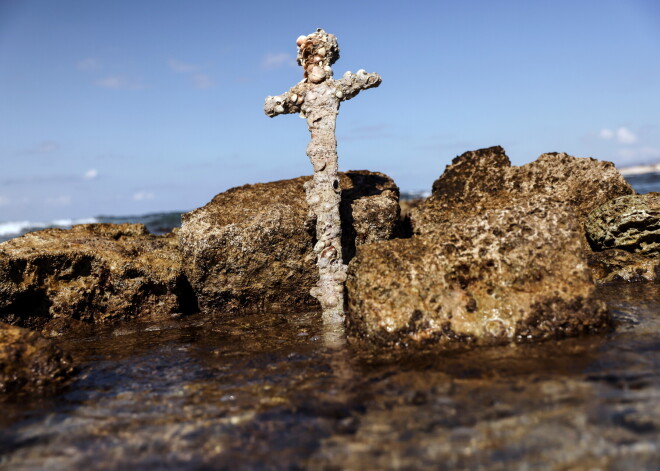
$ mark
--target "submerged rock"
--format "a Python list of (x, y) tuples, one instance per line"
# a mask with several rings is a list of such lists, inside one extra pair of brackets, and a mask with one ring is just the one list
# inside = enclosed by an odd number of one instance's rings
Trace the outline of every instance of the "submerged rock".
[(583, 235), (574, 211), (547, 198), (543, 203), (523, 201), (508, 208), (488, 209), (464, 219), (438, 223), (425, 235), (362, 246), (350, 266), (347, 287), (349, 310), (347, 321), (348, 334), (353, 338), (366, 339), (374, 343), (407, 345), (431, 342), (446, 343), (457, 341), (480, 344), (488, 344), (566, 336), (608, 328), (610, 321), (605, 304), (594, 298), (594, 288), (582, 247)]
[(589, 242), (595, 250), (601, 250), (615, 248), (641, 254), (660, 255), (660, 193), (649, 193), (641, 195), (628, 195), (611, 200), (592, 211), (586, 219), (585, 228)]
[(593, 209), (616, 197), (635, 193), (612, 163), (589, 158), (578, 158), (562, 153), (545, 153), (535, 161), (519, 167), (512, 166), (503, 149), (497, 146), (489, 148), (467, 152), (456, 158), (439, 179), (434, 182), (432, 195), (420, 205), (412, 209), (411, 218), (414, 232), (418, 234), (434, 232), (438, 223), (461, 219), (467, 214), (477, 214), (486, 208), (505, 207), (520, 199), (528, 200), (538, 198), (544, 201), (549, 199), (564, 203), (572, 208), (579, 221), (583, 221)]
[(72, 359), (51, 341), (44, 338), (37, 333), (18, 327), (0, 323), (0, 393), (30, 390), (56, 384), (64, 380), (73, 372)]
[(48, 329), (47, 323), (55, 322), (60, 330), (62, 319), (70, 319), (72, 323), (92, 322), (148, 316), (157, 317), (196, 310), (194, 295), (183, 273), (177, 239), (174, 235), (158, 236), (150, 235), (142, 224), (86, 224), (75, 226), (70, 230), (50, 229), (34, 232), (0, 244), (0, 320), (25, 327)]
[[(181, 250), (186, 261), (185, 268), (188, 277), (198, 296), (200, 306), (206, 309), (240, 310), (316, 308), (319, 304), (308, 292), (318, 281), (318, 271), (313, 247), (315, 242), (315, 223), (309, 219), (303, 184), (312, 177), (301, 177), (294, 179), (238, 187), (217, 195), (205, 206), (184, 215), (180, 235)], [(384, 174), (365, 171), (350, 171), (339, 175), (342, 194), (340, 210), (342, 222), (342, 249), (345, 263), (353, 257), (357, 245), (394, 238), (399, 226), (398, 189), (392, 180)]]

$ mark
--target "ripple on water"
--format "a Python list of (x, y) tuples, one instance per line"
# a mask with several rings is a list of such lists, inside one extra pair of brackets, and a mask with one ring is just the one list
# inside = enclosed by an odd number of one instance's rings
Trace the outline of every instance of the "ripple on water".
[(483, 467), (489, 469), (562, 469), (567, 468), (656, 469), (660, 464), (660, 288), (655, 285), (618, 285), (601, 288), (600, 295), (610, 304), (620, 324), (616, 333), (539, 344), (404, 355), (385, 351), (357, 352), (345, 343), (337, 328), (324, 328), (317, 313), (269, 314), (229, 318), (196, 316), (159, 325), (132, 323), (59, 339), (81, 363), (79, 374), (64, 392), (44, 399), (16, 398), (4, 402), (0, 436), (0, 466), (6, 469), (289, 469), (447, 469)]

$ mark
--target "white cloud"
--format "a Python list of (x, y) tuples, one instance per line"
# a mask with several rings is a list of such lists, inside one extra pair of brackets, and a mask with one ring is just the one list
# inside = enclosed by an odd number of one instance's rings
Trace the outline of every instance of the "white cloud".
[(54, 206), (67, 206), (71, 204), (72, 202), (72, 197), (68, 195), (61, 195), (59, 196), (46, 198), (45, 202), (47, 205)]
[(0, 196), (0, 206), (8, 206), (10, 203), (10, 199), (6, 197), (2, 196)]
[(85, 58), (77, 63), (77, 69), (84, 71), (95, 71), (100, 69), (100, 62), (95, 58)]
[(625, 127), (619, 127), (616, 132), (616, 136), (619, 143), (624, 144), (634, 144), (637, 140), (637, 136)]
[(90, 169), (86, 171), (83, 176), (83, 179), (88, 180), (92, 180), (97, 178), (98, 176), (98, 170), (96, 169)]
[(213, 80), (209, 76), (205, 74), (197, 74), (193, 76), (193, 82), (195, 87), (199, 89), (204, 89), (211, 88), (214, 84)]
[(262, 67), (266, 69), (272, 69), (279, 68), (285, 66), (297, 66), (295, 58), (291, 54), (287, 53), (269, 53), (262, 59)]
[(201, 68), (194, 64), (187, 63), (173, 59), (169, 59), (167, 63), (171, 70), (178, 73), (192, 73), (197, 71)]
[(620, 127), (614, 131), (608, 128), (604, 128), (599, 131), (598, 135), (601, 139), (608, 140), (615, 138), (618, 143), (623, 144), (633, 144), (637, 142), (637, 136), (631, 131), (625, 127)]
[(138, 201), (151, 200), (155, 198), (155, 194), (154, 193), (143, 190), (141, 190), (132, 196), (133, 200)]
[(127, 89), (134, 90), (142, 88), (138, 82), (134, 81), (122, 76), (110, 76), (96, 80), (95, 84), (103, 88), (116, 89)]

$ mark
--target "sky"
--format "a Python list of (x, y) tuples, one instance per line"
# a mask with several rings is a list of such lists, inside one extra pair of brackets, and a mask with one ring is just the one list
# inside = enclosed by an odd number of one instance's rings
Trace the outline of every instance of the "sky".
[(367, 90), (341, 106), (337, 127), (340, 170), (365, 169), (387, 173), (403, 191), (428, 190), (452, 159), (466, 151), (501, 144), (515, 166), (529, 162), (548, 151), (612, 161), (619, 167), (660, 162), (660, 2), (656, 0), (530, 0), (345, 1), (321, 2), (174, 0), (0, 0), (0, 221), (37, 221), (195, 209), (231, 187), (308, 175), (313, 171), (304, 150), (310, 137), (304, 120), (293, 114), (269, 118), (262, 113), (265, 96), (281, 94), (302, 79), (302, 70), (295, 62), (297, 36), (322, 28), (338, 37), (342, 57), (332, 66), (337, 79), (347, 70), (378, 72), (384, 80), (379, 88)]

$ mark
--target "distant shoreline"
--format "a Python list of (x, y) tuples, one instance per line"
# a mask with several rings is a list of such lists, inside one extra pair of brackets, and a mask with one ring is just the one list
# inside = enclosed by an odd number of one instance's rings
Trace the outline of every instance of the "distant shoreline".
[(621, 168), (618, 169), (621, 174), (625, 176), (632, 175), (641, 175), (643, 174), (660, 172), (660, 163), (656, 164), (640, 165)]

